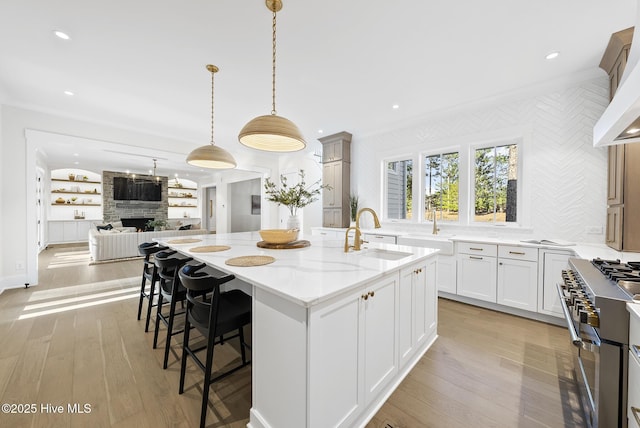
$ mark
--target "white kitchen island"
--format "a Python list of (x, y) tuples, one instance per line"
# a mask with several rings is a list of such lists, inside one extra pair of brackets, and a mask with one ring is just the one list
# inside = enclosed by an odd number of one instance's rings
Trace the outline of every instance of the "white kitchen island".
[[(253, 298), (252, 343), (252, 404), (249, 427), (255, 428), (348, 427), (365, 425), (437, 338), (436, 250), (388, 244), (373, 244), (359, 252), (344, 253), (344, 241), (316, 236), (304, 237), (312, 243), (308, 248), (276, 250), (257, 248), (256, 243), (262, 239), (257, 232), (226, 234), (189, 236), (202, 240), (196, 243), (170, 244), (171, 238), (162, 238), (159, 242), (219, 270), (232, 274), (251, 285)], [(227, 259), (249, 255), (270, 255), (276, 261), (265, 266), (237, 267), (225, 265)], [(226, 244), (229, 250), (207, 253), (191, 252), (192, 247)]]

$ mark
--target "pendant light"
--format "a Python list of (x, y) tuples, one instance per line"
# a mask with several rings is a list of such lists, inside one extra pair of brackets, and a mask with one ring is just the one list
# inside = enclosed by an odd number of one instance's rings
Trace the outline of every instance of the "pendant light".
[(277, 116), (275, 99), (276, 45), (276, 13), (282, 9), (282, 0), (266, 0), (266, 7), (273, 12), (272, 36), (272, 107), (271, 114), (257, 117), (248, 122), (242, 129), (239, 134), (239, 139), (240, 143), (251, 148), (267, 151), (280, 152), (289, 152), (301, 150), (306, 147), (306, 143), (298, 127), (291, 121), (281, 116)]
[(207, 70), (211, 72), (212, 85), (211, 96), (211, 143), (193, 150), (187, 157), (187, 163), (194, 166), (206, 168), (219, 169), (234, 168), (238, 165), (231, 154), (222, 148), (215, 146), (214, 139), (214, 74), (219, 71), (219, 68), (210, 64), (206, 66)]

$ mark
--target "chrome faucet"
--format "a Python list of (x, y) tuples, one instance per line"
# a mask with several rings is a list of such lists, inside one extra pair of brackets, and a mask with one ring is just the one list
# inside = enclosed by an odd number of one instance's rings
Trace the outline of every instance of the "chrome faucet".
[(432, 233), (433, 235), (437, 235), (440, 229), (437, 226), (436, 218), (437, 216), (437, 212), (435, 208), (433, 211), (433, 228)]
[(374, 228), (381, 228), (381, 226), (377, 215), (373, 209), (369, 208), (362, 208), (357, 212), (355, 226), (347, 229), (345, 236), (345, 252), (348, 252), (349, 248), (352, 248), (348, 244), (348, 234), (351, 229), (355, 229), (354, 245), (352, 247), (355, 251), (361, 250), (361, 244), (364, 242), (361, 238), (361, 232), (359, 224), (360, 217), (363, 212), (367, 211), (371, 213), (373, 217), (374, 221)]

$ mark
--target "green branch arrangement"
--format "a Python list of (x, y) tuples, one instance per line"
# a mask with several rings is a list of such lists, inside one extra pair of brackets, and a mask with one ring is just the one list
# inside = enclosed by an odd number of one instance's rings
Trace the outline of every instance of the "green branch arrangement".
[(320, 194), (322, 189), (331, 189), (330, 185), (321, 185), (321, 180), (318, 180), (310, 185), (306, 185), (304, 170), (299, 169), (299, 181), (296, 185), (290, 186), (287, 183), (287, 178), (283, 175), (280, 176), (280, 188), (277, 188), (276, 184), (268, 178), (266, 178), (264, 187), (267, 196), (267, 200), (287, 207), (292, 216), (297, 215), (297, 209), (302, 208), (317, 200), (317, 196)]

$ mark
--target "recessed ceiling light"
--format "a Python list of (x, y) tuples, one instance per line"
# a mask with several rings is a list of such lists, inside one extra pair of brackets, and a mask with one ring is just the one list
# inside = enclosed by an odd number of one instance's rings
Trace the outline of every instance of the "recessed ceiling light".
[(323, 132), (322, 128), (321, 130), (320, 128), (318, 131), (319, 134), (322, 134)]
[(632, 128), (628, 130), (625, 132), (628, 134), (634, 134), (640, 132), (640, 129), (638, 128)]
[(77, 165), (80, 163), (77, 161), (75, 161), (74, 164)]
[(78, 157), (80, 155), (77, 153), (73, 153), (74, 158), (75, 157)]
[(395, 109), (399, 109), (399, 105), (397, 104), (395, 104), (391, 106), (393, 107), (391, 108)]
[(554, 51), (549, 53), (544, 57), (548, 60), (554, 59), (558, 57), (560, 52)]
[(74, 93), (71, 91), (66, 90), (65, 92), (64, 90), (64, 94), (68, 96), (74, 96)]
[(62, 31), (56, 30), (54, 32), (54, 35), (61, 39), (66, 40), (70, 40), (70, 36)]

